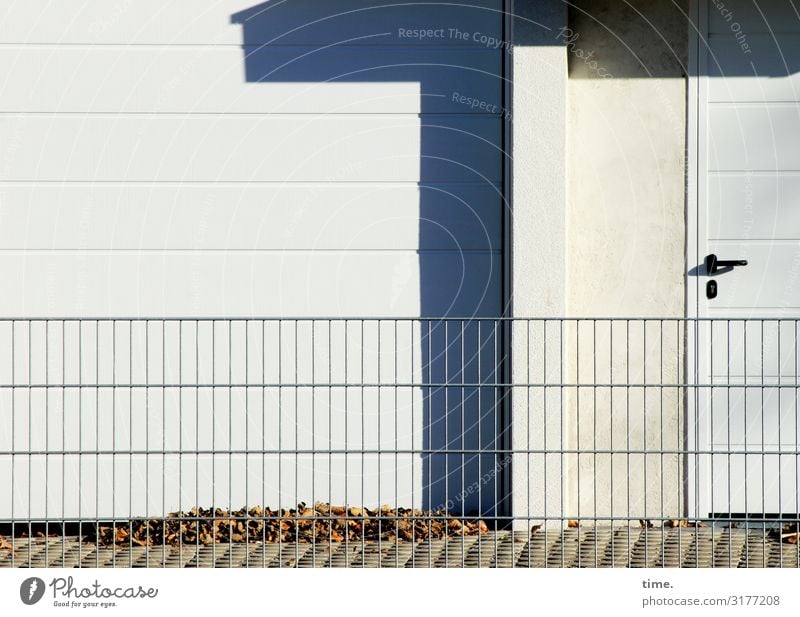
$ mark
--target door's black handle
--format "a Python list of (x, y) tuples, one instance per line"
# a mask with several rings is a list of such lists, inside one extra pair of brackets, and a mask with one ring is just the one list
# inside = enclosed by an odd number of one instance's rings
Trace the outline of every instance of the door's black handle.
[(705, 257), (705, 264), (707, 275), (713, 275), (723, 270), (727, 271), (732, 269), (737, 266), (747, 266), (748, 264), (747, 260), (719, 260), (715, 254), (710, 254)]

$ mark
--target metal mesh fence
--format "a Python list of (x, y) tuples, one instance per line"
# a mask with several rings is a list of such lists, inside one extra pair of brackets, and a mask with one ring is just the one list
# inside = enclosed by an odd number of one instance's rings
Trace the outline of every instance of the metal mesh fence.
[(565, 566), (797, 566), (800, 505), (797, 406), (798, 370), (797, 320), (773, 319), (362, 319), (173, 319), (5, 319), (0, 327), (0, 566), (392, 566), (560, 567)]

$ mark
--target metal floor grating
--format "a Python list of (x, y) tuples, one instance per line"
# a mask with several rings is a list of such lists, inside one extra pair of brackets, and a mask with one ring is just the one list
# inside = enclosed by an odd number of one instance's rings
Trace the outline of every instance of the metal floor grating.
[(14, 557), (9, 550), (0, 551), (0, 567), (342, 567), (703, 567), (798, 567), (800, 563), (800, 546), (780, 542), (759, 529), (679, 528), (674, 529), (617, 527), (586, 527), (576, 529), (539, 531), (529, 539), (525, 533), (499, 532), (476, 537), (458, 537), (428, 541), (324, 543), (293, 543), (275, 544), (258, 542), (204, 546), (158, 547), (124, 546), (104, 547), (80, 541), (77, 537), (14, 539)]

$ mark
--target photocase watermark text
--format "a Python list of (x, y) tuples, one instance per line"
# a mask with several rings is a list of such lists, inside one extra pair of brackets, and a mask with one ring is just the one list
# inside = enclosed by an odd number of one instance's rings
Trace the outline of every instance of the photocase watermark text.
[(450, 28), (438, 27), (440, 28), (416, 29), (398, 28), (398, 38), (415, 40), (419, 41), (428, 40), (452, 40), (477, 44), (488, 49), (503, 49), (509, 54), (513, 52), (513, 43), (489, 34), (477, 31), (463, 31), (457, 28)]
[(567, 27), (562, 27), (556, 37), (562, 39), (568, 50), (575, 58), (583, 61), (590, 70), (596, 73), (599, 78), (612, 78), (613, 76), (608, 70), (597, 62), (594, 51), (586, 51), (576, 44), (580, 37), (580, 34)]
[(453, 92), (451, 96), (451, 101), (460, 105), (463, 105), (475, 111), (492, 114), (499, 114), (503, 119), (511, 120), (512, 118), (510, 110), (496, 104), (476, 97), (472, 97), (458, 92)]
[(746, 34), (743, 30), (741, 24), (735, 19), (733, 10), (726, 6), (722, 0), (711, 0), (711, 2), (723, 19), (725, 20), (738, 43), (742, 52), (750, 55), (752, 51), (747, 40)]
[(54, 597), (82, 599), (91, 598), (105, 599), (114, 598), (120, 599), (125, 598), (132, 599), (155, 598), (159, 592), (158, 588), (130, 587), (106, 587), (96, 580), (91, 585), (84, 587), (75, 586), (73, 576), (55, 578), (49, 583)]

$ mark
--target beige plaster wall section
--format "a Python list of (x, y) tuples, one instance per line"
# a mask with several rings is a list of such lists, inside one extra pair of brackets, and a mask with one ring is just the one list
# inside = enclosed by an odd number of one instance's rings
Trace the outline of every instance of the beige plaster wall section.
[(568, 275), (567, 302), (571, 316), (684, 316), (685, 165), (686, 95), (685, 71), (688, 40), (686, 0), (576, 0), (569, 12), (569, 30), (565, 32), (569, 63), (568, 106), (568, 193), (567, 252)]
[[(685, 175), (687, 0), (575, 0), (568, 10), (564, 1), (517, 1), (514, 56), (514, 242), (514, 311), (517, 316), (652, 317), (651, 322), (553, 321), (515, 324), (512, 358), (515, 383), (551, 385), (515, 387), (513, 402), (513, 448), (532, 452), (515, 456), (513, 470), (514, 508), (518, 529), (545, 521), (550, 526), (563, 526), (570, 517), (607, 524), (617, 517), (634, 519), (678, 518), (683, 515), (685, 482), (682, 457), (661, 452), (683, 448), (685, 430), (680, 390), (667, 385), (682, 382), (684, 323), (660, 318), (684, 316)], [(634, 383), (651, 387), (622, 387)]]
[(671, 385), (683, 382), (684, 322), (660, 319), (685, 315), (685, 206), (686, 72), (688, 41), (687, 1), (683, 0), (576, 0), (569, 12), (569, 30), (565, 32), (569, 69), (568, 91), (567, 304), (569, 315), (577, 317), (653, 317), (650, 321), (582, 321), (568, 328), (565, 344), (572, 352), (568, 359), (570, 382), (591, 386), (568, 388), (569, 443), (576, 451), (567, 465), (568, 485), (574, 498), (570, 518), (630, 519), (681, 519), (685, 508), (683, 458), (673, 452), (683, 447), (685, 431), (681, 390)]

